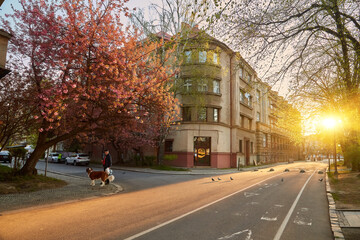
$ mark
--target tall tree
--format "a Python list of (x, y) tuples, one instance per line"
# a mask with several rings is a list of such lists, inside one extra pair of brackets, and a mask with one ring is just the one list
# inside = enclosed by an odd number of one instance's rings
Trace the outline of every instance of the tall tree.
[[(30, 0), (21, 0), (22, 10), (18, 10), (11, 16), (16, 24), (12, 27), (6, 20), (2, 21), (6, 30), (15, 36), (11, 39), (9, 50), (12, 56), (12, 70), (20, 73), (22, 83), (27, 86), (25, 91), (33, 97), (27, 105), (36, 107), (36, 113), (32, 116), (36, 121), (36, 127), (38, 131), (36, 147), (24, 167), (20, 170), (20, 174), (32, 174), (38, 160), (46, 149), (60, 141), (72, 138), (80, 134), (93, 131), (106, 130), (124, 126), (121, 124), (131, 119), (141, 120), (146, 117), (145, 113), (156, 107), (171, 116), (176, 108), (174, 97), (168, 90), (168, 82), (173, 73), (170, 69), (166, 68), (160, 58), (155, 54), (160, 45), (156, 43), (146, 43), (139, 42), (138, 34), (131, 34), (129, 28), (124, 28), (122, 22), (123, 17), (129, 15), (128, 10), (123, 4), (128, 0), (65, 0), (54, 1)], [(136, 130), (130, 124), (123, 127), (129, 132)]]

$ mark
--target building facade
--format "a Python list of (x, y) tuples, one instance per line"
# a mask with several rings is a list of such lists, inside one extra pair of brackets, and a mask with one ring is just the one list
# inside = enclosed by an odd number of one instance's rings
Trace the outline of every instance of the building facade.
[(181, 106), (181, 124), (172, 130), (165, 142), (165, 155), (175, 156), (167, 164), (184, 167), (208, 166), (214, 168), (225, 168), (246, 166), (256, 164), (282, 161), (297, 160), (295, 146), (291, 143), (289, 131), (282, 128), (276, 124), (278, 104), (290, 106), (283, 98), (279, 96), (265, 83), (258, 78), (255, 70), (241, 57), (240, 53), (232, 51), (228, 46), (214, 38), (201, 32), (195, 27), (191, 31), (184, 47), (183, 61), (177, 81), (181, 83), (177, 95)]

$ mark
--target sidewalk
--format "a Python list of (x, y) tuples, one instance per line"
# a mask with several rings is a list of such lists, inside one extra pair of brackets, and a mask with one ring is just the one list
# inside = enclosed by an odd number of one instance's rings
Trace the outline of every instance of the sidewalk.
[(329, 205), (329, 212), (331, 225), (335, 240), (336, 239), (356, 240), (360, 239), (360, 209), (347, 210), (337, 209), (336, 208), (335, 202), (331, 193), (333, 192), (331, 188), (327, 174), (326, 175), (326, 188)]

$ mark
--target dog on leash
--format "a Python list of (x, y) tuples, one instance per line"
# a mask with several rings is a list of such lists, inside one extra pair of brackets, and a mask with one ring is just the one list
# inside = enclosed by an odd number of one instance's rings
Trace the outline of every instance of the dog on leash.
[(109, 173), (105, 171), (93, 171), (93, 169), (89, 167), (89, 168), (86, 169), (86, 173), (87, 172), (90, 179), (91, 179), (91, 184), (89, 185), (94, 186), (95, 184), (95, 180), (97, 179), (101, 179), (101, 187), (105, 185), (105, 181), (108, 180), (110, 182), (114, 181), (115, 177), (113, 175), (109, 175)]

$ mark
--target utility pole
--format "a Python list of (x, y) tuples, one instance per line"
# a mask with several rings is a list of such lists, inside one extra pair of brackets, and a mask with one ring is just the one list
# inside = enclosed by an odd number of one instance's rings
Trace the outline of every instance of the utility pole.
[(338, 174), (337, 168), (337, 164), (336, 149), (336, 134), (335, 127), (333, 128), (334, 130), (334, 164), (335, 170), (334, 175), (337, 176)]

